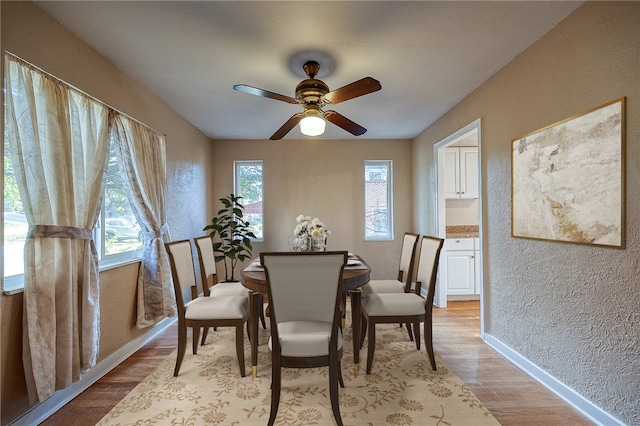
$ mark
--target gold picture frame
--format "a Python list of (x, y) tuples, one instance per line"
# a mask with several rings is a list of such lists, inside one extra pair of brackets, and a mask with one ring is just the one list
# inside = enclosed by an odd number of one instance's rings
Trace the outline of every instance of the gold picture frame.
[(625, 247), (625, 220), (624, 216), (625, 190), (625, 97), (623, 97), (512, 140), (512, 237), (616, 247)]

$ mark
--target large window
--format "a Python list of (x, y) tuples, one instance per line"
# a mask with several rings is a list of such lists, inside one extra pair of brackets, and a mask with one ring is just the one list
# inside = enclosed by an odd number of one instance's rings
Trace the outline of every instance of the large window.
[(392, 162), (389, 160), (367, 160), (364, 165), (365, 199), (365, 240), (393, 240), (392, 212), (393, 210), (392, 199)]
[[(111, 140), (107, 171), (106, 175), (104, 200), (99, 221), (94, 230), (94, 240), (96, 245), (101, 266), (111, 266), (140, 257), (143, 241), (142, 231), (133, 214), (124, 186), (114, 150), (115, 142)], [(19, 289), (23, 287), (24, 261), (24, 246), (29, 227), (25, 216), (9, 150), (7, 137), (5, 133), (4, 142), (4, 211), (3, 217), (4, 225), (4, 291)]]
[(23, 258), (24, 246), (28, 230), (28, 225), (24, 212), (10, 156), (7, 136), (5, 133), (4, 138), (4, 210), (3, 208), (4, 238), (3, 244), (4, 250), (4, 282), (6, 288), (22, 287), (22, 276), (24, 272), (24, 263)]
[(262, 175), (263, 166), (262, 161), (236, 161), (234, 164), (234, 195), (243, 197), (241, 201), (244, 207), (245, 218), (250, 222), (251, 229), (256, 236), (256, 241), (263, 241), (263, 173)]

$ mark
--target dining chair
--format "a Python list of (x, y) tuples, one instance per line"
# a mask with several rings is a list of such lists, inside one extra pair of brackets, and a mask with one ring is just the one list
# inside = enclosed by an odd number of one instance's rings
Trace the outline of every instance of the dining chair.
[[(413, 277), (414, 265), (420, 239), (418, 234), (405, 232), (403, 236), (403, 241), (400, 254), (398, 274), (396, 279), (386, 279), (370, 280), (368, 284), (362, 288), (362, 297), (372, 294), (387, 293), (400, 293), (413, 291)], [(410, 340), (414, 341), (413, 332), (407, 323), (407, 332)]]
[[(187, 327), (192, 328), (193, 338), (192, 347), (193, 355), (197, 354), (198, 341), (200, 328), (217, 327), (236, 327), (236, 350), (241, 376), (245, 377), (244, 348), (244, 333), (243, 328), (249, 317), (249, 305), (247, 296), (235, 296), (203, 297), (194, 296), (196, 284), (191, 244), (189, 240), (181, 240), (165, 244), (169, 258), (178, 314), (178, 348), (174, 376), (178, 376), (181, 365), (186, 351), (187, 337)], [(192, 299), (185, 303), (185, 293), (186, 289), (191, 289)]]
[[(218, 282), (215, 257), (213, 249), (212, 241), (209, 236), (198, 237), (193, 239), (197, 250), (199, 265), (204, 296), (233, 296), (248, 297), (248, 289), (242, 285), (241, 281)], [(204, 328), (202, 336), (201, 345), (204, 345), (208, 332), (208, 328)], [(260, 317), (262, 325), (266, 330), (266, 325), (264, 315), (264, 310), (260, 310), (261, 315)]]
[(343, 350), (339, 305), (341, 290), (340, 283), (348, 253), (344, 251), (323, 251), (321, 252), (275, 252), (261, 253), (260, 259), (265, 271), (269, 300), (271, 304), (270, 321), (271, 337), (269, 341), (269, 349), (272, 361), (271, 408), (268, 425), (274, 425), (278, 410), (281, 390), (281, 371), (282, 367), (293, 368), (307, 368), (329, 366), (329, 390), (332, 409), (336, 424), (343, 425), (339, 409), (338, 386), (344, 387), (341, 371), (341, 361)]
[[(362, 302), (363, 321), (361, 332), (361, 347), (364, 342), (364, 337), (368, 332), (368, 340), (366, 374), (370, 374), (375, 350), (375, 324), (401, 323), (412, 324), (415, 337), (416, 348), (420, 351), (420, 335), (419, 331), (420, 323), (424, 322), (424, 336), (427, 353), (433, 370), (436, 370), (436, 365), (432, 340), (432, 319), (433, 303), (440, 255), (444, 241), (443, 239), (423, 235), (421, 245), (415, 287), (415, 292), (369, 294)], [(426, 299), (421, 296), (422, 284), (427, 285), (427, 292)]]
[(400, 255), (398, 274), (396, 279), (382, 279), (370, 280), (368, 284), (362, 287), (362, 296), (364, 297), (370, 294), (385, 293), (402, 293), (410, 290), (412, 283), (415, 257), (419, 241), (419, 234), (406, 232), (403, 236), (403, 240)]

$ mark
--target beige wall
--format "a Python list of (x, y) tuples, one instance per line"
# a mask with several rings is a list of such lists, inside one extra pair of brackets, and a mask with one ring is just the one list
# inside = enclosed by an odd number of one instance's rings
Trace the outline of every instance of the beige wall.
[[(208, 138), (164, 104), (155, 96), (50, 18), (30, 2), (3, 2), (1, 15), (2, 47), (118, 110), (152, 127), (166, 135), (168, 170), (168, 222), (172, 240), (198, 236), (212, 211), (211, 183), (213, 179), (209, 160), (212, 156), (211, 142)], [(138, 263), (101, 273), (101, 335), (99, 360), (101, 360), (146, 331), (135, 328), (135, 300)], [(0, 301), (1, 313), (0, 357), (2, 376), (1, 388), (2, 424), (5, 424), (25, 412), (28, 408), (21, 357), (22, 294), (2, 297)]]
[[(398, 243), (364, 243), (362, 227), (362, 168), (364, 159), (394, 159), (395, 228), (397, 237), (405, 230), (434, 234), (435, 192), (433, 169), (433, 144), (481, 116), (482, 120), (482, 178), (486, 331), (625, 423), (640, 424), (638, 404), (640, 360), (637, 343), (639, 322), (638, 261), (640, 257), (640, 198), (634, 186), (640, 177), (640, 25), (640, 3), (586, 3), (420, 135), (412, 144), (407, 141), (216, 141), (211, 149), (208, 139), (100, 55), (49, 19), (30, 3), (2, 2), (2, 47), (14, 53), (167, 135), (170, 225), (173, 240), (198, 235), (218, 206), (217, 199), (232, 191), (232, 160), (262, 159), (265, 165), (265, 242), (256, 246), (256, 251), (286, 248), (286, 238), (300, 212), (320, 217), (333, 232), (328, 248), (347, 249), (361, 253), (375, 265), (373, 277), (392, 276), (397, 264)], [(626, 248), (622, 250), (510, 238), (510, 145), (513, 138), (622, 96), (627, 96), (627, 137)], [(1, 298), (1, 400), (3, 425), (27, 409), (20, 350), (21, 295)], [(135, 265), (102, 273), (102, 320), (101, 359), (140, 332), (132, 326)]]
[[(360, 254), (375, 267), (372, 271), (372, 278), (395, 278), (397, 274), (401, 236), (406, 231), (412, 231), (411, 156), (411, 142), (407, 140), (328, 140), (306, 139), (302, 140), (290, 140), (214, 141), (214, 154), (212, 165), (214, 172), (214, 195), (216, 201), (233, 191), (233, 160), (263, 160), (265, 226), (264, 243), (255, 243), (254, 254), (268, 250), (287, 250), (287, 238), (294, 229), (296, 216), (303, 214), (320, 218), (332, 233), (328, 241), (328, 249), (345, 249)], [(364, 242), (364, 160), (393, 160), (394, 224), (396, 240), (387, 242)]]
[[(417, 231), (428, 232), (433, 224), (433, 145), (479, 117), (482, 121), (482, 187), (483, 206), (485, 331), (624, 423), (640, 425), (640, 375), (640, 348), (638, 341), (640, 326), (640, 295), (639, 278), (640, 240), (640, 195), (636, 189), (640, 174), (640, 2), (587, 2), (422, 133), (416, 140), (413, 148), (416, 214), (415, 219)], [(525, 134), (623, 96), (627, 97), (626, 166), (626, 248), (621, 249), (512, 238), (510, 233), (511, 191), (511, 141)]]

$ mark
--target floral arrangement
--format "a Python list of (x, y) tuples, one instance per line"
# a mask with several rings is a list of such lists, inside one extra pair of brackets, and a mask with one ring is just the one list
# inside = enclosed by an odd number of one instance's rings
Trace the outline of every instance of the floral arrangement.
[(292, 246), (291, 248), (295, 251), (321, 251), (325, 249), (326, 239), (331, 233), (318, 218), (312, 218), (309, 216), (299, 215), (296, 219), (297, 223), (293, 231)]

